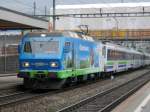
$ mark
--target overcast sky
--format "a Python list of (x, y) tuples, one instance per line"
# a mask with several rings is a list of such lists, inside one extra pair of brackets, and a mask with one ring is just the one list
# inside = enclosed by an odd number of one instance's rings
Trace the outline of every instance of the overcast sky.
[[(31, 14), (33, 14), (33, 2), (35, 1), (36, 3), (37, 8), (36, 11), (37, 14), (44, 14), (45, 10), (45, 5), (47, 8), (47, 12), (50, 8), (51, 6), (52, 8), (52, 2), (53, 0), (0, 0), (0, 6), (1, 6), (15, 10), (26, 13)], [(56, 4), (60, 4), (58, 5), (63, 4), (86, 4), (91, 3), (89, 4), (93, 3), (91, 4), (98, 3), (109, 3), (124, 2), (150, 2), (150, 0), (56, 0)]]

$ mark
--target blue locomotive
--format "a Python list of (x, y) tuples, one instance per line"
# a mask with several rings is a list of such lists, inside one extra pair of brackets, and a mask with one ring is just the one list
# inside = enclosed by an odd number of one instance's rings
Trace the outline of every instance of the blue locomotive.
[(59, 88), (66, 83), (74, 82), (78, 80), (86, 80), (91, 77), (95, 75), (99, 75), (100, 72), (102, 72), (104, 67), (100, 65), (101, 61), (103, 58), (100, 52), (102, 47), (101, 46), (102, 44), (94, 42), (94, 40), (90, 37), (80, 34), (72, 32), (66, 32), (68, 31), (60, 33), (61, 32), (47, 33), (30, 33), (24, 36), (21, 42), (19, 49), (20, 54), (19, 57), (19, 70), (18, 77), (20, 77), (24, 79), (24, 86), (27, 88), (55, 88), (53, 89)]

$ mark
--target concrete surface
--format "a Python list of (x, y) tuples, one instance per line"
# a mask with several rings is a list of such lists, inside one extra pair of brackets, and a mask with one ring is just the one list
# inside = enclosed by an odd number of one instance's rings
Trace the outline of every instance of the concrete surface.
[(4, 87), (4, 89), (8, 87), (13, 87), (14, 86), (21, 85), (23, 82), (21, 78), (17, 78), (17, 76), (9, 76), (5, 77), (0, 77), (0, 89), (3, 89)]
[(148, 83), (139, 90), (134, 94), (131, 96), (126, 100), (119, 105), (114, 109), (113, 108), (112, 112), (150, 112), (150, 82)]

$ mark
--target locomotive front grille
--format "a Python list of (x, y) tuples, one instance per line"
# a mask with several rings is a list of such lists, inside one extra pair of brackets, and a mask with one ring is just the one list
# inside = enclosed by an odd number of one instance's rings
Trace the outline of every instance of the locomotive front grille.
[(37, 78), (41, 79), (46, 77), (46, 75), (44, 74), (36, 74), (36, 78)]

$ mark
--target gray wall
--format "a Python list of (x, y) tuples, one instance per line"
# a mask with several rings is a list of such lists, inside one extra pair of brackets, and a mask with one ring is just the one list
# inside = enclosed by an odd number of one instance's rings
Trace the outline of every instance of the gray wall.
[[(0, 74), (3, 73), (13, 73), (17, 72), (18, 68), (18, 59), (17, 46), (15, 49), (10, 47), (9, 48), (8, 50), (8, 47), (9, 45), (15, 45), (13, 44), (17, 45), (18, 44), (20, 40), (20, 36), (16, 35), (16, 36), (9, 35), (11, 36), (6, 35), (8, 36), (4, 35), (6, 36), (0, 36)], [(6, 48), (6, 52), (4, 51)]]

